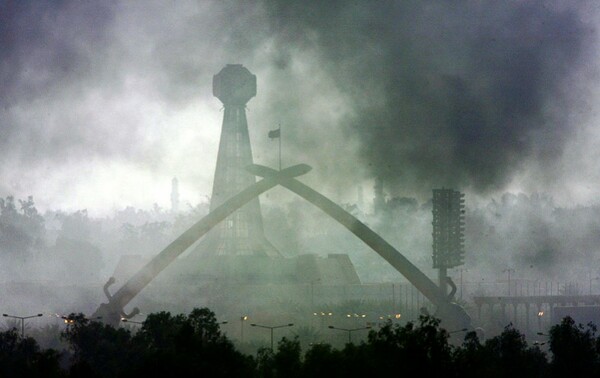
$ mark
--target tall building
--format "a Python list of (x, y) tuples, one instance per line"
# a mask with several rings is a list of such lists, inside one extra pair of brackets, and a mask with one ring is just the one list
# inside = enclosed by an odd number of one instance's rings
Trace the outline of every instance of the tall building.
[[(240, 64), (229, 64), (213, 77), (213, 95), (219, 99), (224, 105), (223, 120), (210, 206), (211, 211), (227, 200), (255, 182), (255, 176), (246, 171), (245, 167), (253, 163), (246, 113), (246, 105), (249, 100), (256, 95), (256, 76)], [(204, 256), (236, 256), (241, 255), (264, 256), (279, 256), (280, 252), (265, 238), (259, 199), (256, 198), (224, 220), (207, 235), (202, 247)]]

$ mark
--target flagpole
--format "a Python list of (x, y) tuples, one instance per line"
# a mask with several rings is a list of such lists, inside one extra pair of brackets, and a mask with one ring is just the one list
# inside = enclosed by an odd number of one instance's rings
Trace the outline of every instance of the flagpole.
[(279, 124), (279, 158), (279, 170), (280, 172), (282, 168), (281, 157), (281, 141), (282, 137), (281, 132), (281, 125)]

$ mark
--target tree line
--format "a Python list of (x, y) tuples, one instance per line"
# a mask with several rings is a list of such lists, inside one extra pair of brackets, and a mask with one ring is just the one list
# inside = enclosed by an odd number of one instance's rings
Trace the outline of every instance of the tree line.
[(389, 322), (377, 330), (370, 330), (367, 340), (357, 344), (347, 343), (343, 348), (337, 349), (326, 343), (313, 344), (304, 352), (297, 338), (281, 338), (275, 349), (260, 347), (255, 355), (243, 354), (222, 332), (214, 314), (209, 308), (195, 308), (188, 315), (163, 312), (149, 314), (137, 331), (122, 327), (116, 328), (87, 318), (82, 314), (69, 314), (66, 328), (60, 334), (66, 346), (63, 350), (41, 348), (34, 338), (22, 336), (17, 329), (11, 329), (0, 333), (0, 377), (143, 377), (154, 376), (179, 377), (196, 376), (219, 377), (334, 377), (406, 375), (458, 377), (565, 377), (591, 377), (600, 375), (600, 339), (593, 324), (576, 324), (572, 318), (566, 317), (559, 323), (550, 328), (545, 342), (529, 345), (524, 335), (510, 324), (497, 336), (481, 341), (475, 331), (468, 331), (460, 343), (452, 343), (450, 332), (440, 327), (440, 319), (424, 314), (418, 320), (401, 325)]

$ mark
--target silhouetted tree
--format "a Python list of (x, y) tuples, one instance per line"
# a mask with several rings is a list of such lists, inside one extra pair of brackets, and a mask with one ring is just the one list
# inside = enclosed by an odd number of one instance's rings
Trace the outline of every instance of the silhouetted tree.
[(370, 331), (367, 341), (346, 344), (342, 350), (337, 350), (328, 344), (314, 344), (303, 357), (299, 339), (281, 338), (276, 351), (269, 348), (259, 348), (256, 359), (238, 352), (230, 341), (222, 334), (214, 313), (207, 308), (195, 308), (187, 315), (171, 315), (168, 311), (150, 314), (134, 337), (128, 329), (113, 327), (87, 319), (83, 314), (70, 314), (66, 330), (61, 334), (69, 347), (70, 364), (64, 372), (60, 367), (62, 354), (52, 349), (42, 350), (34, 339), (20, 337), (16, 329), (0, 333), (0, 377), (114, 377), (183, 376), (286, 378), (304, 377), (395, 376), (399, 374), (410, 376), (483, 377), (489, 378), (512, 377), (598, 377), (600, 338), (596, 338), (596, 328), (592, 323), (585, 327), (568, 317), (550, 329), (550, 347), (553, 354), (552, 363), (548, 362), (546, 355), (538, 346), (528, 347), (525, 337), (510, 324), (497, 336), (481, 342), (475, 332), (467, 332), (461, 346), (449, 345), (449, 332), (440, 327), (440, 319), (423, 314), (417, 322), (409, 322), (403, 325), (388, 322), (380, 329)]
[(134, 375), (198, 376), (200, 375), (214, 377), (252, 376), (255, 370), (252, 358), (243, 355), (235, 350), (234, 346), (226, 337), (222, 335), (214, 313), (206, 308), (195, 308), (188, 316), (180, 315), (172, 316), (167, 311), (149, 315), (138, 332), (134, 337), (133, 341), (143, 358), (138, 366), (132, 366), (129, 372)]
[(558, 377), (587, 377), (598, 376), (600, 373), (599, 347), (600, 339), (595, 337), (596, 329), (596, 325), (589, 323), (586, 328), (581, 324), (576, 324), (573, 318), (566, 316), (559, 324), (552, 326), (549, 332), (550, 351), (552, 352), (551, 367), (553, 376)]
[(135, 364), (136, 354), (136, 349), (132, 342), (130, 331), (122, 328), (115, 329), (114, 327), (95, 321), (88, 320), (83, 314), (69, 314), (67, 328), (61, 335), (69, 344), (72, 355), (71, 362), (71, 376), (104, 377), (116, 377), (120, 371), (130, 364)]
[(382, 376), (383, 372), (387, 370), (381, 364), (380, 356), (373, 355), (373, 348), (364, 343), (357, 345), (351, 343), (347, 343), (341, 352), (342, 361), (341, 364), (343, 368), (337, 376), (341, 377), (350, 375), (363, 377), (368, 376)]
[(491, 360), (494, 356), (490, 355), (481, 343), (475, 331), (466, 332), (462, 345), (453, 352), (453, 360), (456, 367), (457, 375), (458, 377), (469, 378), (481, 377), (484, 371), (487, 369), (491, 362)]
[(34, 205), (33, 197), (29, 196), (27, 200), (19, 200), (20, 210), (17, 210), (13, 195), (5, 198), (0, 198), (0, 245), (3, 251), (8, 254), (21, 259), (27, 259), (35, 248), (41, 248), (44, 243), (43, 238), (45, 234), (44, 219), (39, 214)]
[(470, 332), (466, 335), (462, 346), (455, 351), (453, 359), (459, 377), (548, 377), (548, 365), (545, 354), (536, 346), (532, 347), (528, 346), (524, 336), (509, 323), (499, 336), (486, 340), (482, 346), (475, 332)]
[(393, 324), (389, 322), (377, 332), (370, 332), (368, 342), (372, 351), (368, 356), (377, 361), (377, 366), (381, 366), (382, 374), (401, 370), (408, 375), (438, 376), (444, 373), (448, 374), (452, 369), (452, 349), (448, 342), (449, 335), (447, 331), (440, 327), (440, 320), (432, 316), (420, 315), (418, 325), (410, 321), (403, 326)]
[(56, 351), (52, 349), (40, 350), (39, 346), (34, 338), (22, 338), (16, 329), (11, 329), (0, 333), (0, 377), (12, 378), (13, 377), (62, 377), (63, 373), (59, 366), (60, 354)]
[(295, 331), (292, 331), (292, 334), (297, 338), (300, 343), (300, 346), (307, 349), (311, 345), (321, 339), (322, 335), (316, 328), (309, 326), (300, 326), (296, 327)]
[(275, 377), (274, 356), (274, 351), (269, 347), (260, 347), (257, 352), (256, 367), (257, 375), (262, 378), (270, 378)]
[(304, 362), (302, 368), (302, 377), (335, 377), (345, 372), (343, 356), (339, 350), (333, 349), (331, 345), (327, 344), (314, 344), (307, 351), (304, 357)]
[(300, 377), (302, 364), (301, 357), (301, 349), (300, 342), (296, 336), (293, 340), (283, 337), (278, 343), (277, 352), (274, 356), (274, 361), (273, 365), (275, 372), (274, 377), (284, 377), (289, 378)]

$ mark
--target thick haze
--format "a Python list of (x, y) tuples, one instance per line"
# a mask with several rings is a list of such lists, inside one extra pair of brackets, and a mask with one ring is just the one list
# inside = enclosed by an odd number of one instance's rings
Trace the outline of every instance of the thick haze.
[[(283, 166), (305, 162), (314, 168), (300, 179), (346, 208), (375, 230), (432, 279), (439, 273), (432, 269), (432, 188), (446, 186), (466, 192), (465, 264), (448, 272), (457, 283), (464, 278), (468, 294), (500, 295), (506, 288), (507, 272), (523, 284), (551, 282), (563, 292), (600, 293), (600, 104), (600, 54), (598, 32), (600, 8), (596, 1), (207, 1), (0, 1), (0, 274), (4, 311), (14, 313), (93, 311), (104, 298), (101, 287), (117, 271), (124, 256), (140, 262), (157, 254), (208, 211), (222, 121), (222, 103), (212, 95), (212, 77), (227, 64), (242, 64), (257, 76), (258, 92), (246, 107), (255, 162), (277, 167), (277, 141), (269, 140), (267, 131), (282, 127)], [(260, 196), (266, 237), (285, 255), (348, 253), (363, 283), (407, 282), (387, 262), (317, 209), (279, 188)], [(179, 179), (180, 211), (171, 211), (171, 178)], [(197, 298), (182, 291), (168, 299), (185, 307), (197, 304)], [(144, 293), (138, 298), (141, 306), (160, 305)], [(210, 300), (224, 308), (228, 300), (210, 294)], [(377, 180), (384, 184), (374, 199)], [(130, 272), (120, 272), (119, 286)]]
[(484, 198), (507, 191), (546, 192), (561, 204), (596, 203), (600, 178), (597, 165), (600, 134), (597, 130), (598, 71), (597, 29), (600, 10), (594, 2), (517, 1), (503, 2), (462, 1), (458, 2), (288, 2), (178, 1), (36, 2), (2, 1), (0, 8), (0, 150), (0, 195), (33, 196), (39, 209), (89, 209), (94, 215), (131, 205), (148, 209), (155, 203), (168, 208), (171, 177), (178, 176), (182, 200), (193, 205), (210, 195), (222, 116), (221, 105), (211, 92), (212, 78), (226, 63), (242, 63), (258, 77), (258, 95), (248, 103), (248, 117), (255, 161), (276, 167), (277, 145), (265, 136), (270, 128), (283, 127), (284, 165), (304, 161), (315, 168), (304, 180), (339, 201), (356, 201), (358, 182), (370, 196), (375, 177), (382, 177), (387, 193), (426, 200), (435, 186), (451, 186)]

